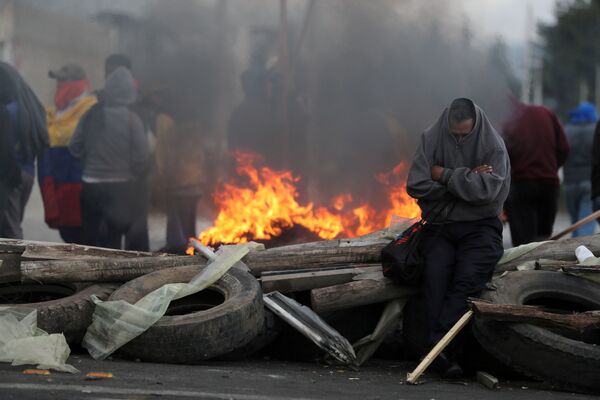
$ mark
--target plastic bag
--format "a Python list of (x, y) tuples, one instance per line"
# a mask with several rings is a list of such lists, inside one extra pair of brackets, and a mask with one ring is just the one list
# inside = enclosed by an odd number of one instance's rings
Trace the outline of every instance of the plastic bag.
[(116, 301), (102, 301), (92, 295), (92, 299), (96, 305), (93, 317), (93, 321), (87, 331), (82, 344), (94, 359), (103, 359), (107, 357), (119, 348), (144, 332), (160, 319), (165, 313), (171, 301), (196, 293), (208, 287), (218, 280), (235, 264), (248, 253), (250, 249), (258, 249), (264, 245), (252, 242), (235, 246), (224, 246), (216, 253), (217, 257), (204, 268), (188, 283), (175, 283), (165, 285), (148, 294), (134, 304), (122, 300)]
[(37, 327), (37, 310), (31, 309), (14, 307), (0, 307), (0, 362), (10, 362), (14, 365), (35, 364), (41, 369), (52, 369), (64, 372), (75, 373), (79, 370), (65, 363), (70, 355), (70, 349), (63, 334), (48, 334)]

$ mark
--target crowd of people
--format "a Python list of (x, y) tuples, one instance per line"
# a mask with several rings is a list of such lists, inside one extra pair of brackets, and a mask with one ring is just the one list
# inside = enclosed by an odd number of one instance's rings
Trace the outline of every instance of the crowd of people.
[(171, 115), (164, 110), (161, 88), (157, 87), (142, 96), (133, 75), (131, 60), (123, 54), (113, 54), (105, 60), (105, 85), (94, 92), (83, 68), (75, 63), (48, 72), (49, 79), (57, 80), (54, 105), (45, 109), (29, 86), (11, 65), (0, 62), (0, 90), (2, 105), (0, 109), (0, 238), (24, 238), (21, 226), (26, 205), (34, 183), (36, 161), (38, 179), (44, 207), (45, 222), (50, 228), (57, 229), (64, 242), (130, 250), (149, 251), (148, 217), (149, 181), (151, 177), (165, 195), (167, 215), (166, 245), (163, 250), (177, 253), (185, 251), (188, 239), (195, 235), (196, 207), (204, 181), (201, 145), (177, 127)]
[[(1, 172), (0, 177), (0, 237), (23, 238), (21, 222), (34, 182), (35, 164), (44, 206), (45, 222), (49, 227), (57, 229), (65, 242), (144, 251), (149, 249), (148, 216), (149, 180), (165, 194), (167, 221), (165, 251), (180, 252), (185, 249), (188, 238), (195, 235), (196, 207), (207, 178), (204, 166), (201, 138), (193, 134), (164, 109), (164, 88), (158, 86), (143, 93), (133, 76), (131, 60), (123, 54), (112, 54), (105, 61), (105, 83), (103, 89), (93, 90), (83, 68), (73, 63), (49, 72), (49, 78), (56, 81), (54, 104), (46, 109), (17, 71), (7, 63), (0, 63)], [(559, 203), (560, 188), (559, 169), (564, 171), (563, 185), (567, 209), (573, 223), (600, 208), (600, 131), (594, 106), (586, 101), (572, 111), (564, 129), (558, 117), (545, 106), (526, 105), (512, 98), (512, 109), (501, 133), (511, 164), (511, 185), (504, 207), (514, 245), (547, 239), (551, 235)], [(228, 139), (239, 147), (260, 150), (283, 147), (274, 143), (282, 129), (280, 121), (269, 118), (280, 115), (264, 105), (278, 101), (277, 77), (251, 67), (242, 76), (245, 98), (231, 116)], [(307, 116), (293, 100), (291, 110), (303, 122), (292, 125), (301, 131), (289, 134), (302, 142)], [(595, 224), (591, 223), (574, 231), (574, 236), (594, 233)], [(256, 141), (248, 141), (252, 129), (259, 130)], [(301, 161), (293, 161), (289, 167), (302, 169)], [(286, 164), (279, 160), (268, 160), (275, 167)], [(261, 151), (268, 158), (281, 151)]]

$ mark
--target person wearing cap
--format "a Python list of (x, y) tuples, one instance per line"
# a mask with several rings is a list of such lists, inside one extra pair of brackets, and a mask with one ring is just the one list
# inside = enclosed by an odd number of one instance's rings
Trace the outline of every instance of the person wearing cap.
[(90, 93), (90, 83), (82, 67), (76, 64), (67, 64), (57, 70), (49, 71), (48, 75), (51, 79), (55, 79), (57, 83), (53, 106), (47, 109), (47, 119), (50, 147), (46, 149), (38, 164), (38, 179), (44, 207), (45, 221), (50, 228), (58, 229), (62, 239), (69, 243), (82, 243), (82, 229), (80, 197), (82, 186), (82, 172), (80, 162), (69, 151), (67, 146), (81, 118), (97, 101), (95, 96)]

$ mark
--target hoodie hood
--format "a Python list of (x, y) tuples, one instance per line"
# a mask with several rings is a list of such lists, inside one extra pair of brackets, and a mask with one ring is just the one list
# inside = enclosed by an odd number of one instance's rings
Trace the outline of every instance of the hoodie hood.
[(103, 95), (103, 100), (107, 106), (127, 106), (133, 103), (136, 99), (137, 95), (134, 80), (129, 70), (124, 67), (119, 67), (110, 74), (106, 79)]
[(588, 102), (582, 102), (578, 107), (569, 113), (570, 123), (575, 124), (587, 124), (594, 123), (598, 120), (598, 116), (594, 105)]

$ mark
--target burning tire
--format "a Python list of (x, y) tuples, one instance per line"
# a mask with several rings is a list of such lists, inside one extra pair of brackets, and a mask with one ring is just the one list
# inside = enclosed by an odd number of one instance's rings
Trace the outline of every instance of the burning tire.
[[(209, 288), (196, 294), (172, 302), (164, 316), (145, 332), (121, 348), (120, 352), (127, 356), (147, 361), (174, 363), (194, 363), (224, 355), (242, 347), (254, 339), (264, 328), (264, 307), (259, 282), (247, 272), (233, 268)], [(123, 300), (134, 303), (150, 292), (168, 283), (188, 282), (198, 271), (198, 266), (184, 266), (154, 272), (133, 280), (120, 287), (111, 295), (110, 300)]]
[(14, 306), (32, 308), (37, 310), (37, 324), (39, 328), (49, 333), (64, 333), (67, 340), (71, 344), (80, 342), (92, 321), (92, 317), (95, 306), (90, 297), (94, 295), (105, 301), (118, 285), (107, 284), (82, 286), (78, 284), (66, 285), (22, 284), (0, 284), (0, 306)]
[[(487, 321), (475, 319), (474, 332), (477, 339), (486, 350), (504, 364), (530, 376), (569, 388), (577, 388), (596, 391), (600, 390), (600, 331), (591, 329), (580, 332), (559, 329), (538, 327), (530, 324)], [(558, 312), (600, 310), (600, 286), (590, 281), (561, 273), (545, 271), (524, 271), (510, 273), (494, 281), (495, 291), (486, 292), (485, 298), (499, 304), (518, 304), (543, 305)]]

